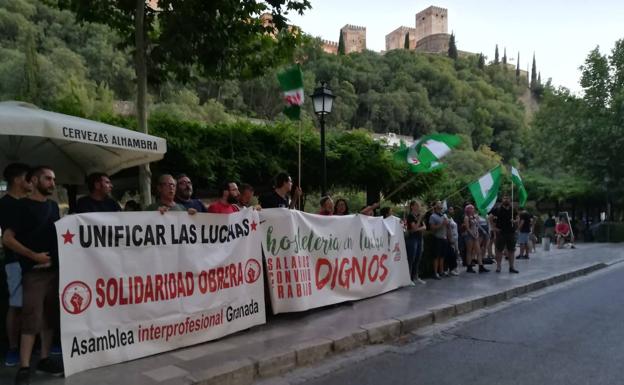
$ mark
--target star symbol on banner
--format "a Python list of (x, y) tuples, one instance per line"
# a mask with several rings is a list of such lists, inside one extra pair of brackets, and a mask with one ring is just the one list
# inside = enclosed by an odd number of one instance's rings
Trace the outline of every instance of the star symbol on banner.
[(254, 221), (252, 221), (251, 226), (252, 231), (256, 231), (257, 229), (257, 223)]
[(72, 233), (70, 233), (69, 228), (65, 233), (60, 236), (62, 236), (64, 240), (64, 244), (71, 243), (69, 244), (73, 244), (73, 237), (76, 235)]

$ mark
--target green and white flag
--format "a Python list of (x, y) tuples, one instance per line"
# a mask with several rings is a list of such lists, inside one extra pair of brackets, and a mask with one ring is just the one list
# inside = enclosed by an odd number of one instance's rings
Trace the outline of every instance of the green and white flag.
[(473, 197), (477, 208), (482, 215), (487, 215), (496, 202), (501, 181), (501, 167), (500, 165), (495, 168), (468, 186)]
[(423, 137), (416, 141), (415, 143), (408, 147), (401, 143), (400, 149), (395, 153), (394, 157), (399, 162), (408, 164), (412, 172), (417, 173), (428, 173), (443, 168), (444, 164), (439, 160), (450, 153), (451, 149), (457, 146), (462, 140), (456, 135), (444, 134), (432, 134)]
[(519, 205), (520, 207), (524, 207), (526, 203), (528, 196), (527, 192), (523, 184), (522, 180), (518, 171), (515, 167), (511, 166), (511, 173), (512, 181), (518, 188), (519, 192), (518, 196), (519, 200)]
[(286, 105), (284, 111), (283, 111), (285, 115), (294, 120), (299, 120), (300, 118), (301, 107), (304, 102), (304, 94), (303, 75), (299, 65), (295, 65), (277, 74), (281, 89), (283, 90), (283, 99)]

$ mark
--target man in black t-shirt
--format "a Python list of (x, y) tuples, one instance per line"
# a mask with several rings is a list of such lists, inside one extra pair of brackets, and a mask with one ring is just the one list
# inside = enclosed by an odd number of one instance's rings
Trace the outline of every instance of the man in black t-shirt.
[(262, 208), (294, 208), (295, 203), (301, 194), (301, 190), (298, 186), (293, 192), (292, 201), (288, 196), (291, 191), (293, 184), (292, 179), (286, 172), (280, 172), (275, 178), (275, 186), (273, 191), (261, 197), (260, 204)]
[[(18, 349), (20, 332), (20, 322), (22, 303), (22, 272), (19, 262), (13, 252), (7, 248), (0, 248), (0, 252), (4, 253), (4, 270), (6, 274), (6, 278), (9, 297), (8, 302), (9, 307), (7, 311), (6, 322), (9, 348), (6, 354), (5, 361), (5, 366), (16, 366), (19, 362), (19, 353)], [(24, 198), (31, 190), (31, 186), (25, 177), (30, 169), (29, 165), (18, 163), (8, 164), (3, 173), (4, 179), (7, 183), (7, 193), (0, 200), (0, 231), (3, 232), (8, 228), (9, 223), (13, 222), (20, 215), (16, 209), (19, 199)]]
[(194, 209), (198, 212), (205, 213), (207, 212), (207, 208), (201, 200), (192, 198), (193, 192), (193, 186), (192, 182), (189, 177), (185, 174), (179, 174), (176, 178), (177, 185), (176, 186), (176, 191), (174, 201), (179, 204), (183, 206), (187, 209)]
[(510, 199), (508, 195), (503, 195), (501, 204), (497, 207), (491, 210), (489, 214), (491, 223), (495, 225), (494, 230), (496, 237), (495, 245), (496, 253), (495, 257), (497, 265), (496, 272), (501, 272), (502, 254), (506, 250), (509, 263), (509, 273), (519, 273), (514, 267), (515, 257), (515, 245), (516, 241), (515, 236), (515, 224), (512, 215), (512, 209)]
[(87, 184), (89, 191), (89, 195), (78, 199), (76, 207), (76, 213), (103, 212), (116, 212), (121, 211), (119, 204), (114, 200), (110, 196), (113, 186), (108, 175), (104, 173), (95, 172), (87, 176)]
[(27, 198), (21, 199), (18, 203), (19, 216), (9, 223), (3, 234), (2, 240), (5, 246), (13, 251), (19, 258), (23, 273), (22, 281), (23, 289), (23, 298), (20, 355), (20, 368), (16, 377), (16, 383), (29, 383), (31, 354), (37, 333), (41, 334), (41, 359), (37, 365), (37, 370), (56, 375), (63, 374), (62, 364), (48, 357), (53, 339), (53, 332), (59, 320), (58, 295), (58, 257), (57, 236), (54, 223), (60, 218), (58, 204), (49, 198), (55, 190), (55, 173), (50, 167), (40, 166), (29, 171), (27, 178), (33, 185), (33, 193)]

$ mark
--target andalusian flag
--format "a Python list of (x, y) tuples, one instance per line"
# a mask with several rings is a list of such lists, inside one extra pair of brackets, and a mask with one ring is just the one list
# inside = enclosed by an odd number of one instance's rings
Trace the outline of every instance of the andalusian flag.
[(518, 171), (515, 167), (512, 166), (511, 169), (512, 178), (512, 182), (518, 187), (519, 193), (519, 205), (520, 207), (524, 207), (526, 203), (528, 195), (526, 190), (523, 184), (522, 180)]
[(396, 152), (394, 156), (396, 160), (402, 163), (406, 162), (409, 166), (411, 171), (415, 173), (425, 173), (434, 171), (445, 167), (439, 160), (451, 152), (452, 148), (456, 147), (461, 141), (459, 137), (455, 135), (445, 134), (432, 134), (423, 137), (407, 148), (402, 142), (400, 149)]
[(304, 97), (303, 74), (298, 64), (278, 74), (277, 76), (282, 90), (283, 90), (283, 98), (286, 105), (283, 113), (291, 119), (296, 120), (300, 119), (301, 106), (304, 104)]
[(500, 165), (495, 168), (468, 186), (471, 193), (475, 201), (475, 204), (477, 208), (482, 215), (487, 215), (496, 202), (501, 181), (501, 167)]

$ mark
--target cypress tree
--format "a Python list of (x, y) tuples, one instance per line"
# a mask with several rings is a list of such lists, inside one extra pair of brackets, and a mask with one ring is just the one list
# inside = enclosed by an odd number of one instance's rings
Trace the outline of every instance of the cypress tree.
[(404, 49), (408, 50), (410, 49), (409, 40), (409, 32), (407, 32), (405, 36), (404, 45)]
[(518, 51), (517, 59), (516, 76), (516, 81), (519, 86), (520, 80), (520, 56)]
[(338, 55), (345, 55), (345, 46), (343, 37), (343, 33), (341, 30), (340, 33), (338, 47)]
[(505, 70), (506, 68), (507, 62), (506, 47), (504, 49), (504, 54), (502, 59), (502, 63), (503, 63)]
[(39, 91), (38, 87), (39, 83), (38, 77), (39, 69), (37, 54), (36, 43), (34, 33), (30, 32), (26, 35), (25, 54), (25, 64), (24, 68), (25, 74), (25, 82), (23, 96), (30, 102), (37, 104), (38, 102)]
[(451, 37), (450, 35), (449, 41), (448, 56), (453, 59), (456, 60), (458, 57), (458, 53), (456, 45), (454, 33), (452, 32)]
[(480, 52), (478, 59), (478, 68), (480, 69), (484, 69), (485, 65), (485, 58), (483, 54), (481, 53)]
[(538, 86), (541, 86), (542, 85), (541, 76), (541, 72), (538, 72), (538, 76), (537, 81)]
[(499, 64), (499, 53), (498, 46), (496, 43), (495, 51), (494, 64), (497, 65)]
[(535, 90), (537, 86), (537, 71), (536, 66), (535, 53), (533, 56), (533, 60), (532, 64), (531, 73), (530, 88), (531, 90)]

